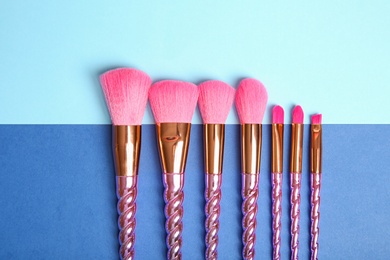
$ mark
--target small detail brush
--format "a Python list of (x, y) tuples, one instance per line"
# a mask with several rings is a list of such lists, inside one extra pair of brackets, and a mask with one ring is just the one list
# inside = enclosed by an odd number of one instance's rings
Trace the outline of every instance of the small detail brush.
[(311, 260), (318, 260), (319, 241), (318, 243), (319, 236), (320, 204), (320, 190), (321, 186), (322, 164), (322, 114), (317, 114), (313, 116), (312, 115), (311, 134), (310, 160), (311, 166)]
[(182, 259), (181, 249), (182, 247), (182, 235), (183, 225), (182, 221), (183, 213), (183, 205), (184, 195), (183, 191), (184, 181), (184, 174), (186, 163), (190, 138), (191, 120), (196, 107), (198, 96), (198, 87), (192, 83), (172, 80), (163, 80), (153, 84), (149, 92), (149, 99), (156, 123), (157, 137), (159, 151), (163, 173), (163, 181), (165, 189), (164, 194), (165, 205), (166, 225), (167, 236), (166, 241), (168, 249), (167, 256), (168, 259)]
[(282, 206), (282, 190), (283, 168), (283, 143), (284, 121), (284, 109), (280, 106), (274, 106), (272, 113), (272, 159), (271, 167), (272, 181), (272, 225), (273, 237), (272, 241), (273, 247), (273, 260), (280, 260), (281, 238), (281, 228)]
[(222, 174), (224, 147), (225, 123), (232, 105), (235, 93), (235, 89), (223, 82), (215, 80), (211, 80), (199, 84), (199, 98), (198, 103), (204, 125), (203, 129), (204, 139), (205, 169), (205, 194), (206, 204), (205, 209), (206, 219), (205, 223), (206, 233), (205, 239), (206, 245), (205, 259), (209, 260), (214, 260), (218, 259), (218, 251), (217, 253), (219, 223), (220, 209)]
[(291, 260), (298, 260), (299, 240), (299, 234), (300, 228), (299, 224), (300, 218), (300, 199), (301, 201), (300, 193), (301, 185), (302, 163), (303, 139), (303, 134), (304, 126), (303, 124), (304, 114), (301, 106), (297, 106), (293, 109), (292, 122), (291, 138), (290, 177), (290, 182), (291, 198), (290, 196), (291, 210), (290, 214), (291, 220)]
[(149, 88), (151, 84), (151, 80), (149, 76), (143, 72), (135, 69), (125, 68), (119, 68), (107, 72), (101, 75), (100, 80), (112, 121), (113, 125), (112, 129), (113, 139), (113, 152), (116, 174), (116, 191), (118, 198), (117, 208), (119, 213), (118, 224), (120, 230), (119, 235), (120, 248), (119, 253), (121, 259), (134, 259), (135, 228), (136, 224), (135, 216), (136, 210), (137, 183), (139, 164), (141, 140), (141, 124), (147, 102)]
[(241, 153), (242, 175), (242, 192), (243, 202), (242, 206), (243, 218), (242, 222), (243, 230), (243, 258), (246, 260), (251, 260), (255, 258), (256, 223), (256, 217), (258, 209), (257, 205), (260, 168), (262, 133), (262, 122), (268, 98), (267, 92), (262, 83), (254, 79), (247, 78), (241, 81), (236, 93), (236, 107), (241, 125)]

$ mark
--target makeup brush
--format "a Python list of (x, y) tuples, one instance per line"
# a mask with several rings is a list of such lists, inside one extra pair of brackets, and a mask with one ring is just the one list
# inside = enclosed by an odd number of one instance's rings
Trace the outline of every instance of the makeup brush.
[(258, 209), (257, 202), (259, 193), (258, 189), (260, 169), (262, 130), (262, 121), (266, 107), (268, 97), (267, 92), (262, 83), (254, 79), (247, 78), (241, 81), (236, 93), (236, 107), (241, 125), (241, 153), (242, 175), (242, 192), (243, 202), (242, 206), (243, 218), (242, 222), (243, 230), (243, 259), (254, 259), (255, 256), (256, 224), (257, 226), (256, 217)]
[(112, 128), (113, 142), (112, 146), (116, 173), (116, 191), (118, 199), (117, 207), (119, 216), (118, 220), (120, 249), (119, 252), (121, 259), (134, 259), (134, 254), (135, 233), (136, 221), (135, 217), (136, 209), (137, 183), (139, 164), (141, 140), (141, 124), (147, 102), (149, 88), (151, 84), (151, 80), (147, 74), (139, 70), (128, 68), (119, 68), (106, 72), (100, 76), (100, 80), (113, 125)]
[(205, 194), (206, 204), (205, 208), (206, 220), (205, 222), (206, 234), (205, 238), (206, 246), (205, 258), (209, 260), (216, 260), (218, 256), (217, 248), (218, 244), (218, 237), (221, 193), (222, 174), (224, 147), (225, 123), (232, 105), (235, 93), (235, 89), (223, 82), (216, 80), (211, 80), (199, 84), (199, 98), (198, 103), (204, 125), (203, 125), (205, 164)]
[(310, 149), (311, 155), (310, 154), (311, 170), (311, 260), (317, 260), (318, 256), (319, 242), (318, 243), (319, 235), (319, 226), (320, 214), (319, 210), (320, 206), (320, 190), (321, 186), (322, 164), (322, 114), (317, 114), (312, 116), (311, 131), (311, 145)]
[(290, 170), (290, 180), (291, 198), (290, 196), (291, 210), (290, 214), (291, 220), (291, 260), (298, 260), (299, 240), (299, 234), (300, 228), (299, 224), (300, 218), (300, 193), (301, 185), (302, 163), (303, 139), (304, 126), (303, 124), (304, 114), (302, 108), (298, 105), (293, 109), (292, 120), (291, 137)]
[(168, 259), (181, 259), (182, 235), (183, 225), (182, 221), (183, 213), (183, 204), (184, 195), (183, 191), (184, 181), (184, 175), (190, 138), (191, 120), (196, 107), (198, 96), (198, 87), (192, 83), (172, 80), (163, 80), (153, 84), (149, 92), (149, 99), (156, 123), (157, 137), (159, 151), (163, 173), (163, 181), (165, 189), (164, 193), (167, 237), (166, 241), (168, 249), (167, 256)]
[(281, 228), (282, 206), (282, 190), (283, 168), (283, 143), (284, 121), (284, 109), (280, 106), (274, 106), (272, 113), (272, 155), (271, 172), (272, 182), (272, 212), (273, 250), (273, 260), (280, 260), (281, 236)]

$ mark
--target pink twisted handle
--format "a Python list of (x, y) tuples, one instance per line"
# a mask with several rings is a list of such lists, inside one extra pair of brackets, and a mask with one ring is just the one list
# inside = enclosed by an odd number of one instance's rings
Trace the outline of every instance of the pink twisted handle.
[(182, 205), (184, 198), (183, 188), (184, 186), (184, 173), (164, 173), (163, 176), (164, 185), (165, 189), (164, 194), (164, 199), (166, 203), (165, 207), (166, 223), (166, 228), (167, 236), (166, 241), (168, 249), (167, 259), (171, 260), (175, 260), (182, 259), (181, 249), (182, 245), (182, 235), (183, 225), (182, 221), (183, 213), (183, 205)]
[(273, 260), (280, 260), (281, 237), (281, 228), (282, 206), (282, 173), (272, 173), (272, 220), (273, 242)]
[(242, 193), (243, 201), (242, 206), (243, 218), (242, 222), (243, 230), (243, 234), (242, 238), (243, 242), (243, 258), (246, 260), (253, 260), (255, 256), (256, 229), (257, 224), (256, 219), (258, 209), (257, 202), (259, 194), (258, 188), (259, 182), (259, 174), (248, 174), (242, 173)]
[(290, 173), (290, 178), (291, 198), (290, 196), (291, 210), (290, 214), (291, 220), (291, 260), (298, 260), (299, 240), (299, 234), (300, 228), (299, 224), (300, 218), (300, 196), (301, 178), (301, 174), (299, 173)]
[(206, 241), (206, 249), (205, 258), (208, 260), (215, 260), (218, 258), (218, 254), (217, 250), (218, 242), (219, 219), (220, 213), (220, 203), (222, 194), (221, 192), (222, 174), (206, 174), (206, 183), (205, 194), (206, 204), (205, 208), (206, 218), (205, 224), (206, 232), (205, 243)]
[(116, 176), (116, 188), (118, 200), (117, 208), (119, 216), (118, 218), (119, 236), (120, 249), (119, 251), (120, 259), (127, 260), (134, 259), (134, 251), (135, 233), (136, 221), (135, 217), (136, 209), (137, 185), (137, 176)]
[(318, 243), (319, 235), (319, 226), (320, 214), (319, 210), (320, 206), (320, 198), (321, 178), (321, 174), (319, 173), (311, 173), (311, 260), (317, 260), (318, 258), (319, 241)]

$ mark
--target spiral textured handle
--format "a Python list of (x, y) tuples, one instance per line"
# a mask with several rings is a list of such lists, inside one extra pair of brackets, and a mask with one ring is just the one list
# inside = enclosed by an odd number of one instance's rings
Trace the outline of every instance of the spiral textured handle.
[(319, 212), (320, 206), (320, 198), (321, 178), (321, 174), (319, 173), (311, 173), (311, 260), (317, 260), (318, 258), (319, 241), (318, 243), (319, 235), (319, 231), (320, 210)]
[(205, 194), (206, 204), (205, 208), (206, 218), (205, 222), (206, 234), (205, 239), (206, 247), (205, 258), (208, 260), (216, 260), (218, 257), (218, 253), (217, 249), (218, 245), (219, 218), (220, 214), (220, 203), (222, 194), (221, 192), (222, 174), (206, 174), (205, 186)]
[(248, 174), (242, 173), (242, 193), (243, 201), (242, 206), (243, 218), (242, 222), (243, 230), (243, 234), (242, 238), (243, 242), (243, 252), (242, 252), (244, 260), (253, 260), (255, 256), (256, 229), (257, 223), (256, 218), (258, 209), (257, 202), (259, 194), (258, 188), (259, 182), (259, 174)]
[(120, 249), (119, 251), (120, 259), (127, 260), (134, 259), (134, 253), (135, 233), (136, 221), (135, 217), (136, 209), (137, 185), (137, 176), (116, 176), (116, 188), (118, 200), (117, 208), (119, 216), (118, 218), (119, 236)]
[(299, 240), (299, 234), (300, 228), (299, 224), (300, 218), (300, 199), (301, 175), (300, 173), (290, 173), (290, 178), (291, 198), (290, 196), (291, 210), (290, 214), (291, 220), (291, 260), (298, 260)]
[(273, 243), (273, 260), (280, 260), (281, 237), (281, 228), (282, 206), (282, 173), (272, 173), (272, 222), (273, 240), (272, 245)]
[(181, 249), (182, 247), (182, 235), (183, 225), (182, 221), (183, 213), (183, 205), (184, 195), (183, 191), (184, 183), (184, 175), (179, 173), (164, 173), (163, 176), (164, 188), (165, 186), (164, 195), (164, 199), (166, 203), (165, 208), (166, 223), (165, 226), (167, 234), (166, 242), (168, 249), (167, 255), (167, 259), (172, 260), (182, 259)]

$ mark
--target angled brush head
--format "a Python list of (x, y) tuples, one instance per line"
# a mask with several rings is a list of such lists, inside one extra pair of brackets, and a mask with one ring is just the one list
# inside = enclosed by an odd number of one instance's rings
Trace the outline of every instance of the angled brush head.
[(141, 125), (148, 98), (148, 92), (152, 81), (148, 75), (140, 70), (129, 68), (118, 68), (104, 73), (100, 76), (100, 80), (113, 125)]
[(322, 122), (322, 114), (316, 114), (311, 117), (312, 121), (312, 124), (321, 124)]
[(301, 106), (297, 105), (293, 110), (292, 121), (294, 124), (303, 124), (304, 120), (304, 114), (303, 110)]
[(250, 78), (246, 78), (240, 82), (236, 94), (236, 107), (239, 118), (241, 124), (261, 124), (263, 119), (268, 99), (268, 95), (266, 89), (263, 84), (259, 81), (255, 79)]
[(227, 118), (232, 105), (235, 93), (235, 89), (229, 85), (221, 81), (215, 80), (210, 80), (199, 84), (199, 99), (198, 101), (199, 107), (204, 124), (224, 124)]
[(284, 122), (284, 111), (282, 107), (278, 105), (275, 105), (272, 111), (272, 123), (275, 124), (283, 124)]
[(198, 97), (199, 94), (197, 86), (193, 83), (175, 80), (163, 80), (153, 84), (149, 91), (149, 99), (156, 123), (191, 123), (192, 117), (195, 110)]

